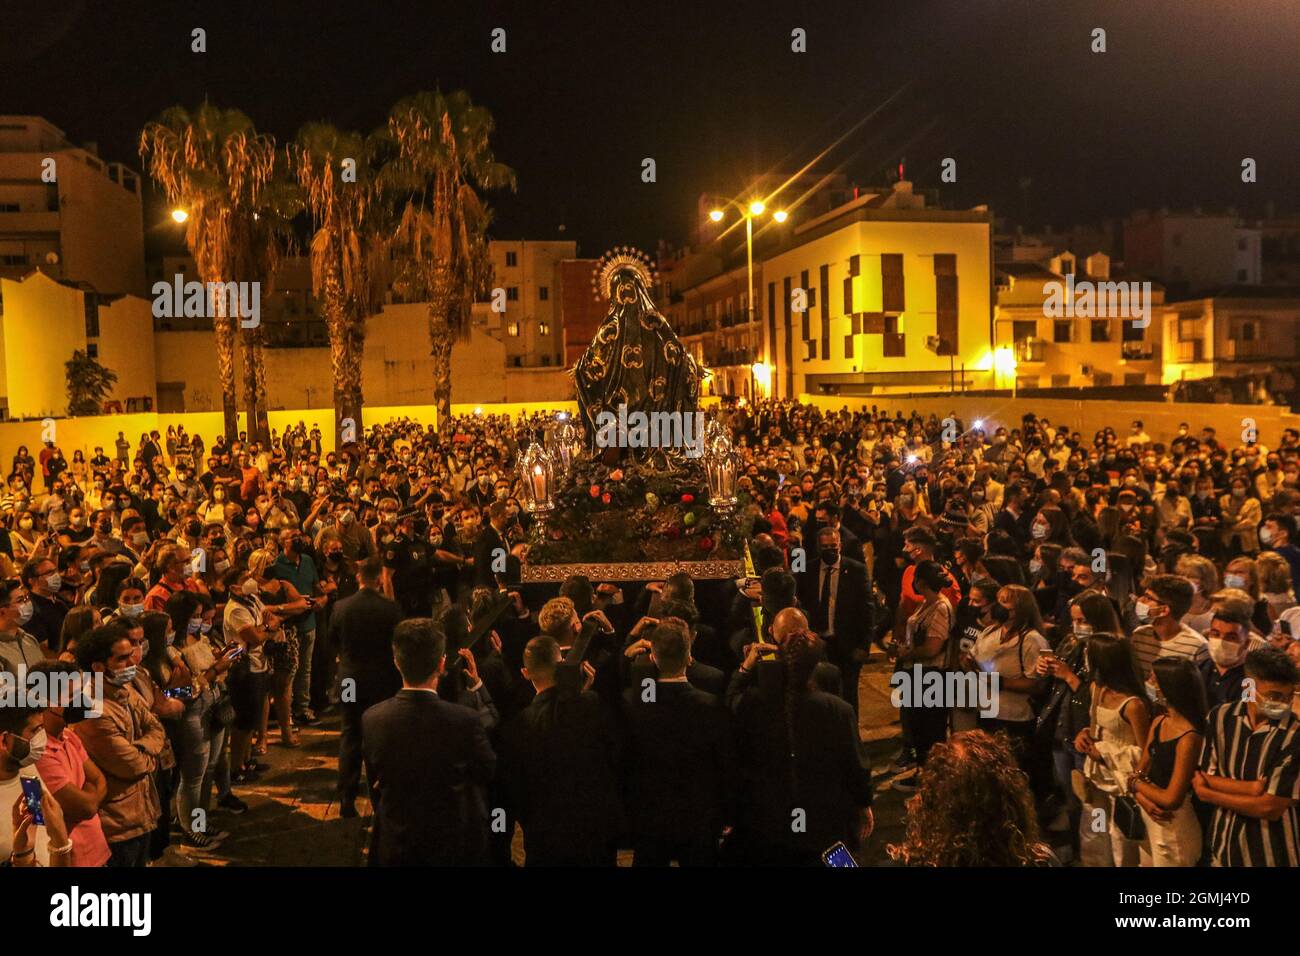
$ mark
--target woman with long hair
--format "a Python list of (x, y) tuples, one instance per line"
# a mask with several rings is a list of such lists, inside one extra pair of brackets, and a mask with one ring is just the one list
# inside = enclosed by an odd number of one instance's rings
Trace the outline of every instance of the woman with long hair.
[(1167, 712), (1152, 721), (1141, 761), (1127, 782), (1127, 792), (1139, 803), (1146, 826), (1147, 836), (1140, 849), (1141, 866), (1194, 866), (1200, 857), (1202, 846), (1202, 831), (1190, 798), (1193, 778), (1197, 771), (1206, 729), (1207, 703), (1205, 687), (1198, 669), (1188, 659), (1172, 657), (1157, 658), (1152, 667), (1152, 678), (1147, 684), (1148, 693), (1157, 705), (1163, 704)]
[(265, 753), (270, 704), (273, 703), (280, 732), (280, 745), (289, 748), (299, 747), (291, 714), (291, 698), (293, 679), (298, 666), (298, 645), (296, 633), (291, 621), (308, 609), (308, 601), (296, 589), (292, 583), (272, 576), (272, 567), (276, 556), (269, 550), (259, 549), (250, 554), (248, 562), (248, 580), (253, 581), (264, 604), (283, 624), (282, 633), (267, 646), (267, 655), (271, 668), (270, 699), (259, 728), (259, 742), (255, 751), (260, 755)]
[(999, 675), (992, 688), (996, 696), (995, 716), (981, 716), (981, 727), (991, 732), (1003, 731), (1007, 733), (1017, 757), (1023, 767), (1030, 767), (1029, 746), (1036, 723), (1030, 696), (1042, 688), (1044, 680), (1040, 675), (1037, 666), (1038, 656), (1050, 646), (1042, 633), (1043, 628), (1040, 611), (1031, 590), (1019, 585), (1007, 585), (999, 590), (996, 603), (991, 606), (992, 624), (980, 634), (965, 663), (967, 668)]
[(919, 792), (908, 800), (904, 840), (886, 848), (891, 859), (902, 865), (944, 867), (999, 866), (1046, 866), (1054, 861), (1050, 849), (1041, 841), (1032, 795), (1005, 737), (974, 730), (955, 734), (945, 743), (937, 744), (919, 775)]
[[(201, 849), (214, 846), (220, 835), (210, 833), (206, 821), (215, 773), (225, 744), (226, 728), (216, 709), (222, 695), (220, 684), (232, 663), (228, 658), (215, 656), (202, 631), (205, 620), (210, 620), (211, 604), (195, 592), (177, 591), (168, 598), (163, 612), (170, 621), (178, 652), (191, 676), (190, 694), (179, 722), (175, 742), (180, 777), (177, 789), (177, 814), (186, 844)], [(228, 774), (222, 796), (229, 795)]]
[[(1092, 686), (1089, 704), (1089, 724), (1075, 737), (1075, 749), (1086, 757), (1082, 773), (1082, 813), (1080, 821), (1080, 860), (1083, 866), (1137, 866), (1139, 861), (1139, 841), (1124, 834), (1116, 822), (1116, 797), (1122, 796), (1122, 783), (1141, 760), (1141, 743), (1147, 739), (1150, 722), (1148, 699), (1141, 679), (1133, 649), (1127, 640), (1112, 633), (1094, 633), (1087, 642), (1087, 660)], [(1093, 825), (1096, 820), (1105, 820), (1104, 831)]]

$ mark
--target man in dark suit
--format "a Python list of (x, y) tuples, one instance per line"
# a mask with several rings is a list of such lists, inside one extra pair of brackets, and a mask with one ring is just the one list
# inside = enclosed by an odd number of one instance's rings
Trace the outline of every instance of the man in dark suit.
[(733, 820), (736, 759), (729, 726), (729, 716), (719, 697), (701, 690), (688, 681), (689, 642), (685, 628), (662, 623), (650, 632), (650, 659), (659, 676), (635, 684), (624, 693), (624, 712), (627, 725), (628, 747), (624, 762), (635, 866), (663, 866), (677, 859), (680, 865), (714, 865), (717, 861), (718, 842), (724, 826)]
[(824, 526), (817, 535), (817, 555), (810, 560), (806, 571), (799, 575), (800, 605), (806, 612), (811, 626), (825, 641), (827, 659), (841, 670), (843, 695), (856, 712), (858, 707), (858, 687), (862, 653), (868, 646), (873, 632), (873, 610), (870, 581), (865, 564), (842, 555), (840, 531)]
[[(586, 688), (571, 695), (557, 688), (557, 671), (561, 664), (559, 643), (546, 633), (530, 640), (525, 649), (523, 675), (533, 686), (537, 695), (505, 730), (501, 770), (523, 829), (526, 865), (615, 865), (616, 841), (623, 822), (615, 772), (616, 749), (612, 725), (596, 695)], [(595, 673), (588, 665), (583, 665), (589, 684)]]
[(393, 659), (393, 633), (401, 617), (399, 606), (380, 592), (384, 564), (379, 556), (373, 555), (362, 563), (357, 573), (359, 592), (336, 603), (330, 618), (331, 644), (339, 649), (340, 707), (342, 722), (340, 739), (338, 792), (341, 817), (356, 817), (355, 801), (359, 793), (362, 749), (362, 716), (367, 708), (390, 697), (400, 689), (402, 682)]
[(629, 643), (623, 655), (628, 662), (626, 684), (634, 689), (642, 687), (647, 679), (654, 680), (656, 676), (663, 677), (654, 662), (652, 641), (649, 635), (652, 628), (674, 622), (684, 633), (687, 646), (687, 666), (684, 675), (691, 685), (710, 694), (720, 697), (726, 692), (727, 680), (724, 671), (694, 659), (693, 652), (698, 611), (692, 605), (677, 601), (657, 601), (653, 609), (656, 614), (642, 619), (629, 636)]
[(504, 530), (509, 522), (508, 508), (505, 502), (495, 500), (488, 509), (489, 521), (474, 541), (474, 586), (497, 589), (507, 581), (509, 547), (504, 536)]
[[(472, 708), (440, 699), (436, 689), (446, 667), (444, 637), (429, 618), (413, 618), (398, 623), (392, 638), (393, 655), (404, 685), (396, 695), (369, 708), (363, 716), (363, 752), (376, 808), (369, 863), (379, 866), (454, 866), (487, 864), (488, 812), (482, 795), (496, 768), (496, 758), (478, 713)], [(462, 650), (471, 691), (482, 702), (486, 697), (471, 654)]]

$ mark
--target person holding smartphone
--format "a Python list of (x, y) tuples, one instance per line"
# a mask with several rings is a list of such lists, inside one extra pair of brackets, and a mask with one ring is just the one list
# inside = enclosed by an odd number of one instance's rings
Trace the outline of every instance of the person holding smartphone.
[(69, 837), (62, 809), (39, 776), (35, 765), (42, 757), (48, 741), (42, 719), (43, 707), (0, 706), (0, 860), (17, 867), (73, 865), (73, 843)]

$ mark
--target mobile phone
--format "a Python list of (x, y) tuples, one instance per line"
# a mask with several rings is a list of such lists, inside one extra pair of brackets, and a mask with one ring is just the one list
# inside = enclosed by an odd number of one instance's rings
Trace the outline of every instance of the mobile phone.
[(169, 699), (178, 700), (192, 700), (194, 696), (192, 684), (179, 687), (166, 689), (163, 690), (163, 696)]
[(246, 652), (246, 646), (239, 644), (231, 644), (223, 652), (223, 656), (232, 661), (236, 660)]
[(39, 777), (24, 777), (20, 779), (25, 804), (32, 817), (34, 824), (38, 826), (45, 825), (42, 806), (43, 791)]
[(821, 858), (824, 866), (835, 868), (857, 868), (858, 865), (844, 842), (840, 841), (834, 844), (823, 853)]

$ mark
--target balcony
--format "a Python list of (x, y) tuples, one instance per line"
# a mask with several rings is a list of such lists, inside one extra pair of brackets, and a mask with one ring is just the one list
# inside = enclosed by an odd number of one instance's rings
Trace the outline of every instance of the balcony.
[(717, 350), (705, 353), (705, 364), (710, 367), (717, 368), (740, 366), (749, 366), (756, 361), (755, 351), (751, 348), (742, 348), (729, 350)]
[(1122, 358), (1126, 361), (1147, 361), (1154, 359), (1154, 345), (1145, 341), (1127, 341), (1122, 343)]

